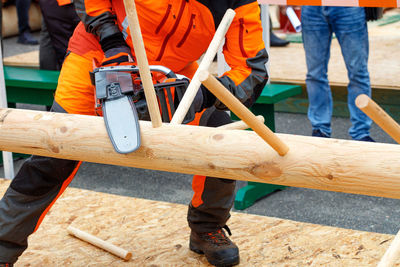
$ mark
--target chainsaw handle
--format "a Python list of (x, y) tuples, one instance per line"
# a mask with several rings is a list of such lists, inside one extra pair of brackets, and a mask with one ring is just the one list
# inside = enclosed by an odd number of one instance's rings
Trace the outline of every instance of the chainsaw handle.
[[(121, 65), (117, 66), (109, 66), (96, 68), (93, 72), (95, 73), (98, 72), (116, 71), (131, 72), (139, 72), (139, 67), (138, 67), (134, 65)], [(168, 78), (177, 78), (176, 74), (173, 71), (166, 67), (161, 65), (150, 65), (150, 71), (152, 71), (159, 72), (163, 74)]]

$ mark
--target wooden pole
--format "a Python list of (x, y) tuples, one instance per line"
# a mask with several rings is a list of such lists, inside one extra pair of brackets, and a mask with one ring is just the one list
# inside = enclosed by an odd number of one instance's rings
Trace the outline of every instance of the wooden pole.
[(253, 113), (245, 106), (230, 92), (213, 76), (208, 73), (209, 72), (204, 70), (199, 73), (199, 79), (203, 84), (210, 91), (223, 103), (237, 116), (242, 120), (265, 141), (276, 151), (282, 156), (286, 155), (290, 148), (278, 138), (266, 125), (259, 121)]
[[(217, 127), (219, 128), (217, 129), (232, 130), (244, 130), (250, 128), (245, 122), (241, 121), (235, 121), (237, 122), (232, 122), (232, 123)], [(256, 115), (257, 120), (258, 120), (263, 123), (264, 123), (265, 120), (263, 116), (262, 115), (258, 115), (257, 117)]]
[[(0, 108), (6, 108), (7, 106), (6, 86), (5, 85), (4, 73), (3, 62), (1, 38), (0, 39)], [(3, 160), (4, 172), (5, 178), (9, 179), (13, 179), (14, 178), (14, 174), (13, 157), (11, 152), (3, 151), (2, 152)], [(1, 8), (0, 11), (1, 13)]]
[(131, 259), (132, 255), (132, 253), (125, 250), (101, 239), (88, 233), (76, 228), (69, 226), (67, 229), (68, 233), (82, 240), (102, 249), (111, 253), (127, 261), (127, 260)]
[(396, 121), (392, 118), (378, 105), (370, 98), (366, 94), (361, 94), (355, 99), (356, 106), (360, 109), (374, 121), (378, 125), (390, 136), (398, 143), (400, 143), (400, 125), (396, 123)]
[(157, 99), (151, 75), (141, 31), (137, 13), (136, 9), (135, 0), (124, 0), (124, 3), (130, 31), (136, 58), (138, 65), (141, 78), (144, 90), (146, 100), (149, 112), (153, 127), (159, 127), (162, 125), (162, 121)]
[(208, 70), (216, 54), (221, 43), (225, 37), (225, 35), (229, 28), (231, 24), (236, 13), (232, 9), (228, 9), (219, 25), (211, 42), (200, 64), (198, 69), (195, 73), (178, 107), (171, 120), (170, 124), (181, 124), (189, 109), (194, 99), (201, 84), (198, 79), (198, 75), (200, 70)]
[(101, 117), (55, 113), (39, 111), (14, 109), (0, 109), (0, 150), (75, 160), (191, 174), (292, 186), (400, 199), (400, 145), (375, 143), (282, 134), (276, 134), (292, 149), (285, 157), (281, 157), (253, 131), (222, 130), (217, 128), (183, 125), (175, 125), (165, 124), (161, 127), (153, 128), (150, 122), (140, 121), (142, 136), (142, 145), (137, 151), (127, 154), (119, 154), (115, 152)]
[(390, 246), (387, 250), (377, 266), (378, 267), (390, 267), (394, 266), (395, 262), (398, 257), (400, 253), (400, 231), (399, 231), (392, 242)]

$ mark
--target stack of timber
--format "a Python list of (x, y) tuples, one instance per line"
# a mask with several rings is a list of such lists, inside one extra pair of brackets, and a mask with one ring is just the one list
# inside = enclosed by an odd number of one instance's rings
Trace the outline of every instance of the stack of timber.
[[(188, 237), (190, 232), (186, 220), (187, 205), (182, 205), (120, 196), (72, 188), (68, 188), (49, 212), (38, 231), (29, 238), (29, 249), (24, 252), (16, 266), (157, 266), (209, 266), (204, 257), (188, 250)], [(365, 232), (318, 225), (268, 217), (233, 212), (229, 225), (233, 232), (233, 239), (241, 249), (241, 266), (376, 266), (393, 239), (392, 235)], [(115, 256), (69, 235), (66, 228), (71, 225), (101, 238), (133, 253), (132, 259), (126, 262)], [(9, 184), (7, 180), (0, 179), (0, 196), (4, 193)], [(400, 266), (400, 261), (396, 261), (396, 266)]]

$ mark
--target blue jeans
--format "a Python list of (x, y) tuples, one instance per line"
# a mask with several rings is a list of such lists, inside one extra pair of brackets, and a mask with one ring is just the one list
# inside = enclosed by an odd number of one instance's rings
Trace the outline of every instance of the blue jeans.
[(18, 20), (18, 24), (19, 34), (20, 34), (26, 31), (30, 31), (29, 20), (29, 9), (31, 4), (31, 0), (17, 0), (15, 1), (16, 7)]
[(355, 100), (358, 95), (363, 94), (371, 96), (371, 92), (369, 74), (367, 66), (368, 62), (369, 46), (367, 26), (366, 24), (364, 8), (356, 7), (338, 7), (304, 6), (301, 13), (303, 42), (306, 56), (307, 70), (306, 82), (309, 101), (308, 116), (314, 131), (318, 129), (329, 136), (331, 135), (332, 96), (327, 75), (328, 64), (330, 56), (330, 50), (332, 35), (334, 32), (339, 42), (347, 70), (349, 79), (348, 90), (348, 106), (352, 125), (349, 131), (351, 137), (357, 140), (369, 135), (369, 130), (372, 122), (371, 119), (355, 106)]

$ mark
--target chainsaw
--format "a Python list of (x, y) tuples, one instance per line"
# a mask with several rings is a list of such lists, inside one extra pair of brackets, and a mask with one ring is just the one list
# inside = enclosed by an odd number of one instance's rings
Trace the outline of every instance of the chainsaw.
[[(108, 134), (114, 148), (119, 153), (125, 154), (137, 150), (140, 146), (140, 131), (139, 120), (150, 120), (150, 117), (139, 72), (139, 68), (134, 65), (122, 65), (118, 66), (101, 67), (94, 69), (91, 78), (96, 90), (95, 97), (95, 110), (98, 115), (103, 115)], [(160, 109), (161, 117), (163, 122), (170, 122), (173, 115), (189, 84), (189, 79), (184, 76), (176, 74), (169, 69), (163, 66), (153, 65), (150, 69), (152, 76), (155, 91)], [(193, 120), (195, 115), (194, 109), (192, 106), (186, 115), (183, 123), (188, 123)]]

